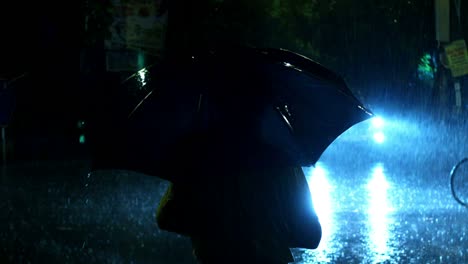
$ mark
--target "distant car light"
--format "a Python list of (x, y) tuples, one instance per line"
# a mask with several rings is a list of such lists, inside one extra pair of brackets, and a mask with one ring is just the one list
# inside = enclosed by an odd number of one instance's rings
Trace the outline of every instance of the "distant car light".
[(382, 128), (384, 126), (384, 122), (383, 118), (382, 118), (378, 116), (373, 118), (372, 119), (372, 123), (373, 127), (378, 128)]

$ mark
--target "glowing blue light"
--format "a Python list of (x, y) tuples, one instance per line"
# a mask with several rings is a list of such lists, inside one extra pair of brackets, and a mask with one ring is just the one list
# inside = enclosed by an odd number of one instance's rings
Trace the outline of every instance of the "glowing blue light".
[(369, 224), (369, 246), (375, 257), (375, 263), (380, 263), (389, 259), (389, 252), (391, 249), (388, 244), (393, 234), (390, 231), (390, 227), (394, 220), (389, 215), (393, 210), (387, 192), (390, 187), (391, 187), (385, 176), (383, 165), (379, 163), (374, 167), (371, 178), (367, 185), (369, 206), (368, 210)]
[(385, 140), (385, 136), (383, 132), (376, 132), (374, 135), (374, 140), (378, 143), (380, 144), (384, 142)]
[(331, 205), (330, 192), (331, 188), (330, 184), (327, 179), (326, 175), (327, 173), (325, 169), (318, 163), (313, 169), (311, 177), (309, 183), (309, 187), (311, 191), (312, 197), (314, 203), (314, 207), (317, 214), (323, 220), (329, 216), (331, 212)]
[(327, 251), (331, 248), (333, 248), (332, 244), (333, 242), (332, 238), (335, 231), (334, 225), (333, 201), (331, 195), (333, 187), (327, 178), (328, 170), (319, 162), (313, 167), (312, 167), (308, 178), (309, 188), (311, 192), (313, 203), (313, 205), (319, 219), (322, 229), (322, 238), (318, 248), (317, 249), (315, 258), (321, 260), (327, 260), (329, 257)]
[(373, 127), (377, 128), (381, 128), (383, 127), (385, 122), (384, 122), (383, 118), (382, 118), (378, 116), (371, 119), (371, 120)]

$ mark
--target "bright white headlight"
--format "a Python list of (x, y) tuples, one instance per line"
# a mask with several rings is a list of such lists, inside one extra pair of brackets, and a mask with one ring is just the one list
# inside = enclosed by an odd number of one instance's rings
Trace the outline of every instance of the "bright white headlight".
[(371, 123), (372, 121), (372, 126), (376, 128), (382, 128), (384, 126), (384, 122), (383, 118), (382, 118), (378, 116), (373, 118), (372, 117)]

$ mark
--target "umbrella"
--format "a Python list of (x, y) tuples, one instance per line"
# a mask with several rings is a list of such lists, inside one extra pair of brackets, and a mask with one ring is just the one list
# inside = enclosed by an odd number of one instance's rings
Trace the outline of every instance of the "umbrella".
[(164, 62), (141, 70), (122, 84), (123, 90), (140, 91), (138, 96), (129, 96), (135, 107), (128, 107), (128, 117), (104, 132), (90, 134), (93, 157), (93, 169), (127, 169), (153, 175), (176, 182), (193, 168), (237, 166), (312, 166), (336, 138), (352, 126), (371, 117), (372, 113), (354, 96), (342, 78), (332, 71), (312, 60), (299, 54), (283, 49), (231, 48), (195, 53), (185, 61), (176, 63)]

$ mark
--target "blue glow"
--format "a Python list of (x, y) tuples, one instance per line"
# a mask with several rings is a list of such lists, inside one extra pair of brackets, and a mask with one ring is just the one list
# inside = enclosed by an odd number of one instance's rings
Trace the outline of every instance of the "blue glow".
[(371, 120), (373, 127), (377, 128), (381, 128), (383, 127), (385, 123), (382, 117), (377, 116), (377, 117), (372, 118)]
[(367, 185), (368, 195), (368, 200), (369, 208), (368, 206), (369, 243), (369, 247), (374, 256), (374, 263), (380, 263), (389, 259), (391, 249), (388, 245), (392, 234), (389, 230), (390, 225), (394, 221), (389, 217), (389, 213), (393, 211), (393, 209), (389, 201), (387, 191), (391, 187), (385, 176), (383, 165), (379, 162), (373, 169), (371, 178)]
[[(361, 243), (365, 246), (364, 253), (359, 255), (365, 258), (359, 263), (384, 263), (391, 262), (399, 247), (398, 236), (395, 232), (395, 219), (393, 215), (395, 211), (392, 202), (393, 193), (392, 184), (388, 181), (383, 163), (376, 163), (368, 173), (370, 179), (362, 179), (364, 184), (361, 184), (361, 179), (350, 179), (346, 181), (340, 181), (341, 185), (335, 185), (333, 179), (338, 171), (326, 167), (329, 163), (318, 162), (315, 167), (306, 167), (305, 170), (317, 214), (323, 229), (322, 239), (317, 249), (304, 251), (301, 255), (301, 263), (348, 263), (344, 261), (339, 261), (347, 258), (346, 254), (357, 244)], [(365, 224), (364, 228), (355, 233), (347, 233), (352, 225), (358, 222)], [(346, 241), (336, 240), (345, 232)], [(364, 219), (354, 219), (354, 217), (364, 213)]]
[(379, 131), (379, 132), (374, 133), (374, 141), (380, 144), (384, 142), (385, 140), (385, 136), (383, 132)]
[(335, 248), (332, 244), (334, 243), (333, 238), (335, 231), (333, 201), (331, 195), (333, 191), (333, 187), (327, 178), (329, 173), (323, 165), (322, 163), (318, 162), (315, 166), (310, 168), (311, 169), (308, 176), (309, 189), (311, 190), (313, 205), (322, 227), (322, 238), (318, 248), (315, 251), (315, 259), (318, 261), (330, 262), (330, 251)]
[(312, 170), (310, 179), (309, 183), (309, 187), (311, 191), (314, 207), (321, 222), (324, 222), (321, 224), (326, 224), (330, 222), (330, 217), (332, 210), (332, 204), (330, 194), (332, 188), (327, 178), (327, 173), (326, 169), (322, 167), (321, 163), (317, 163), (317, 164)]

